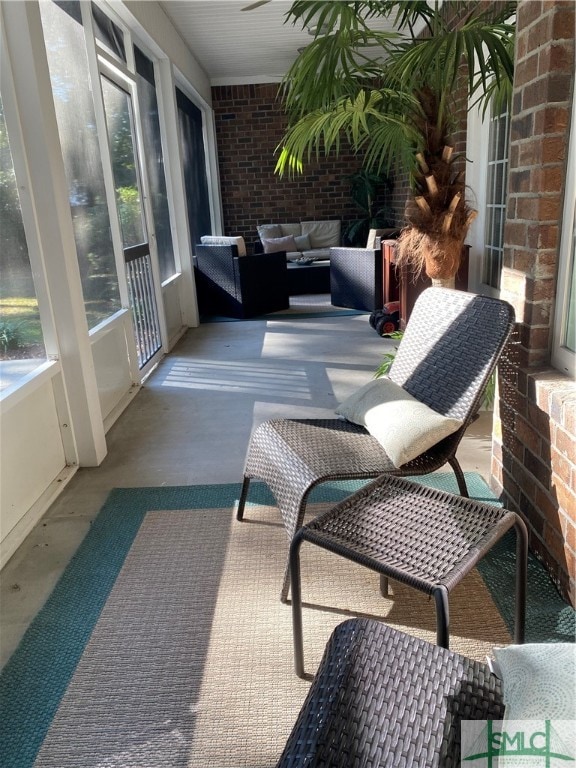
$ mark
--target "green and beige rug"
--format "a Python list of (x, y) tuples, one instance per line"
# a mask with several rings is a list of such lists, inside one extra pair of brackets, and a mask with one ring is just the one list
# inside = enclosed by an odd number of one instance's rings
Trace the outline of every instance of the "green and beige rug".
[[(11, 768), (258, 768), (275, 764), (309, 686), (293, 674), (290, 606), (278, 601), (288, 542), (278, 514), (265, 486), (254, 484), (244, 523), (236, 522), (234, 512), (239, 485), (199, 486), (188, 488), (120, 489), (113, 491), (54, 591), (1, 675), (2, 764)], [(411, 588), (394, 585), (391, 599), (381, 598), (377, 575), (321, 550), (302, 547), (306, 668), (315, 670), (332, 628), (350, 615), (373, 616), (434, 643), (435, 615), (433, 602)], [(451, 648), (482, 660), (495, 644), (509, 643), (513, 608), (513, 537), (462, 582), (451, 596)], [(548, 584), (547, 617), (535, 618), (539, 606), (529, 608), (528, 639), (567, 639), (571, 614)], [(312, 500), (314, 514), (348, 494), (357, 485), (332, 483), (318, 488)], [(490, 500), (491, 492), (476, 475), (467, 477), (475, 497)], [(426, 481), (452, 491), (453, 476), (439, 474)], [(538, 563), (530, 562), (530, 580), (541, 592), (543, 582)]]

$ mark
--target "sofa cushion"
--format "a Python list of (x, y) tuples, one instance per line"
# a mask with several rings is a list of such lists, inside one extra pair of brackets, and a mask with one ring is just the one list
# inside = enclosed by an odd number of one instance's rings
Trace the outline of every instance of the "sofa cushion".
[(264, 238), (262, 241), (264, 253), (268, 254), (283, 251), (297, 251), (297, 247), (293, 235), (274, 238)]
[(295, 237), (303, 234), (300, 222), (295, 223), (283, 223), (279, 225), (283, 236), (291, 235)]
[(302, 234), (309, 234), (312, 249), (336, 247), (340, 246), (341, 223), (338, 219), (334, 221), (319, 221), (301, 222)]
[(217, 236), (210, 236), (206, 235), (201, 237), (201, 243), (205, 245), (236, 245), (238, 250), (238, 256), (246, 256), (247, 253), (244, 238), (240, 236), (235, 237)]
[(279, 224), (264, 224), (257, 227), (258, 234), (262, 242), (265, 239), (273, 239), (278, 238), (283, 236), (282, 230)]
[(523, 645), (514, 645), (493, 648), (502, 681), (506, 720), (554, 719), (561, 720), (574, 720), (574, 705), (576, 690), (576, 646), (572, 643), (528, 643)]

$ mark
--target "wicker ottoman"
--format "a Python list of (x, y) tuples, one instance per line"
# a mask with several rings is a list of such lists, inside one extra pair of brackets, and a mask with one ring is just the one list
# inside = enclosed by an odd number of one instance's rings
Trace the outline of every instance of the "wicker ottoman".
[(516, 596), (515, 643), (524, 642), (527, 562), (527, 531), (523, 520), (516, 514), (501, 507), (450, 494), (405, 479), (383, 475), (301, 528), (294, 536), (290, 549), (290, 568), (294, 641), (294, 660), (296, 673), (304, 678), (301, 578), (299, 552), (301, 544), (306, 541), (375, 571), (381, 575), (383, 592), (387, 591), (387, 579), (391, 578), (434, 597), (437, 617), (437, 644), (449, 648), (449, 594), (455, 587), (511, 528), (516, 529)]

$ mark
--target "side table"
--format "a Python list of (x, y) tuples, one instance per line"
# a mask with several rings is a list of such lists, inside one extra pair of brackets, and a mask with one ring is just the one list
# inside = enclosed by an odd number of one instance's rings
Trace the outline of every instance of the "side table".
[(306, 541), (380, 573), (384, 585), (390, 577), (432, 596), (436, 603), (437, 645), (449, 648), (449, 593), (504, 535), (513, 526), (516, 531), (516, 592), (515, 643), (524, 642), (528, 538), (525, 524), (517, 514), (499, 507), (436, 490), (414, 482), (388, 475), (383, 475), (298, 530), (292, 541), (290, 549), (290, 568), (295, 665), (297, 676), (304, 677), (301, 582), (299, 553), (301, 544)]

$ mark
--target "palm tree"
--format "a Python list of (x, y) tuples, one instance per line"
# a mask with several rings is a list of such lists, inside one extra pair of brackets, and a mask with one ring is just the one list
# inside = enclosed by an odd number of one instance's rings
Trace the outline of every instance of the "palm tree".
[[(454, 151), (452, 136), (458, 111), (454, 95), (465, 92), (470, 103), (501, 105), (512, 96), (514, 27), (508, 20), (515, 11), (515, 2), (451, 2), (444, 5), (441, 0), (330, 2), (299, 0), (292, 5), (286, 20), (301, 24), (314, 34), (313, 42), (303, 50), (286, 75), (281, 93), (289, 124), (279, 148), (278, 173), (299, 171), (312, 156), (339, 150), (343, 141), (363, 156), (364, 167), (375, 172), (395, 170), (409, 175), (411, 193), (405, 207), (406, 224), (398, 241), (399, 262), (407, 264), (417, 273), (424, 269), (429, 277), (451, 285), (458, 269), (465, 237), (476, 214), (466, 202), (463, 163)], [(395, 32), (385, 32), (374, 29), (376, 19), (386, 19)], [(458, 23), (447, 24), (447, 11)]]

